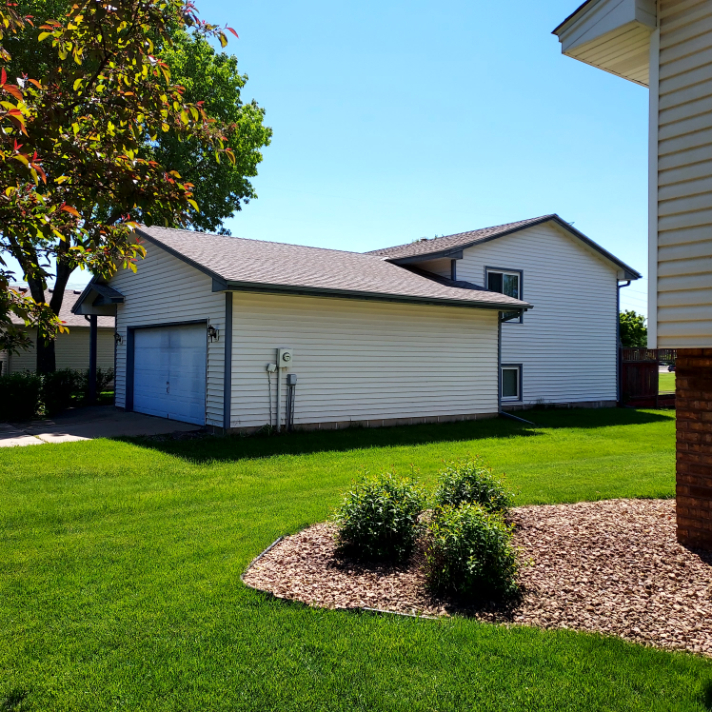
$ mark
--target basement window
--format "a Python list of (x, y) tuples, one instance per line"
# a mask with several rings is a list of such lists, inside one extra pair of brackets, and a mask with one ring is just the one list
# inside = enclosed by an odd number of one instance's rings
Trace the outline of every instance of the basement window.
[(503, 365), (501, 368), (501, 397), (503, 401), (521, 401), (521, 365)]

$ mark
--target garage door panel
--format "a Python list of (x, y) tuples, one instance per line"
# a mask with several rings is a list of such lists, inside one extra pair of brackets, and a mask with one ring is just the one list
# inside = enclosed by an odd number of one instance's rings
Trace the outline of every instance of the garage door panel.
[(205, 423), (205, 392), (207, 345), (205, 325), (199, 325), (166, 327), (136, 330), (134, 338), (134, 411), (201, 425)]

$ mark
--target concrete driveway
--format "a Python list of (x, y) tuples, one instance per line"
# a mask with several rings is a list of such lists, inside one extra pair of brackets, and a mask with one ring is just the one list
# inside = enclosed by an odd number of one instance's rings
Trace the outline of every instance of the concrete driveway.
[(201, 430), (198, 426), (132, 412), (124, 412), (112, 406), (95, 406), (71, 410), (51, 420), (33, 421), (29, 423), (13, 424), (0, 424), (0, 447), (35, 445), (47, 443), (58, 443), (124, 436), (149, 436)]

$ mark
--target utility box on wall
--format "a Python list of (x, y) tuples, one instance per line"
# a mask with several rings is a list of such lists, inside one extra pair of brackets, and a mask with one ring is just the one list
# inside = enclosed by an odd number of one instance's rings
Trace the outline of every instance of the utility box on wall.
[(293, 353), (292, 349), (288, 348), (279, 348), (278, 351), (278, 368), (287, 368), (293, 364)]

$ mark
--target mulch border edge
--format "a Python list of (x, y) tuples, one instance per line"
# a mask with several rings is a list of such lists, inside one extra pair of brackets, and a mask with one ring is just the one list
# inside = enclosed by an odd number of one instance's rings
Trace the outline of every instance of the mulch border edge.
[[(246, 582), (244, 578), (249, 572), (252, 567), (257, 563), (285, 538), (287, 535), (281, 535), (259, 554), (253, 558), (240, 576), (241, 582), (247, 587), (276, 601), (284, 602), (286, 599), (277, 596), (272, 592), (261, 589)], [(382, 615), (391, 615), (410, 618), (437, 621), (444, 617), (411, 614), (368, 607), (336, 607), (332, 609), (327, 609), (323, 607), (317, 607), (323, 610), (330, 610), (359, 613), (360, 612), (367, 612)], [(314, 606), (301, 602), (303, 606), (314, 608)], [(293, 603), (301, 603), (297, 601), (290, 601)]]

